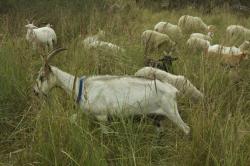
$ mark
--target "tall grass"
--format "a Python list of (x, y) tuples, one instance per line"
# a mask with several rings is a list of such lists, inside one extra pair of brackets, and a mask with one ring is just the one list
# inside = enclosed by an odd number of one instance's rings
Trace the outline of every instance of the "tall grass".
[[(54, 59), (52, 64), (70, 73), (77, 73), (77, 75), (110, 74), (122, 75), (127, 74), (132, 74), (143, 65), (143, 51), (140, 44), (140, 34), (147, 29), (152, 29), (153, 25), (159, 21), (166, 20), (176, 23), (179, 17), (184, 14), (200, 15), (207, 23), (218, 25), (214, 43), (223, 43), (226, 25), (239, 23), (250, 27), (249, 19), (238, 17), (222, 9), (214, 11), (211, 15), (203, 15), (198, 11), (188, 9), (177, 11), (152, 11), (131, 5), (130, 10), (111, 14), (105, 10), (100, 10), (96, 5), (82, 10), (82, 6), (72, 4), (67, 9), (63, 6), (53, 4), (47, 6), (56, 6), (53, 10), (49, 7), (47, 12), (39, 8), (34, 11), (26, 11), (21, 8), (15, 11), (11, 11), (0, 16), (1, 22), (0, 28), (5, 36), (0, 48), (0, 165), (125, 165), (250, 165), (250, 126), (249, 61), (242, 65), (241, 70), (242, 81), (236, 85), (228, 78), (228, 71), (215, 62), (207, 62), (199, 53), (191, 54), (184, 43), (180, 46), (179, 61), (173, 65), (175, 72), (184, 75), (192, 81), (197, 87), (203, 91), (206, 97), (202, 103), (192, 104), (185, 98), (178, 99), (178, 105), (182, 118), (191, 126), (192, 132), (191, 136), (186, 136), (170, 121), (166, 120), (166, 128), (163, 135), (157, 135), (150, 120), (134, 123), (132, 118), (117, 117), (111, 124), (105, 124), (110, 129), (110, 134), (102, 134), (98, 122), (78, 108), (72, 99), (59, 89), (54, 89), (47, 99), (39, 99), (32, 95), (31, 89), (37, 73), (41, 65), (39, 54), (31, 49), (24, 39), (25, 31), (25, 19), (36, 13), (38, 18), (42, 18), (53, 23), (59, 39), (59, 46), (67, 47), (68, 51), (59, 55)], [(115, 57), (105, 52), (90, 52), (83, 49), (79, 35), (93, 34), (100, 29), (107, 31), (107, 40), (122, 46), (127, 50), (126, 54)], [(78, 114), (76, 122), (72, 122), (70, 117), (74, 114)], [(45, 3), (40, 2), (43, 6), (47, 7)]]

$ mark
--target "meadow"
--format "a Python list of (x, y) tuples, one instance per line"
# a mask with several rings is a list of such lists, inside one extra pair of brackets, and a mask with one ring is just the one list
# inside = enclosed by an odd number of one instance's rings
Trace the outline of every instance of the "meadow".
[[(134, 122), (132, 118), (114, 117), (114, 121), (106, 125), (111, 132), (107, 134), (102, 133), (97, 121), (85, 114), (83, 110), (79, 109), (74, 100), (59, 88), (54, 89), (47, 98), (37, 98), (32, 92), (32, 87), (42, 63), (39, 52), (32, 49), (25, 39), (26, 29), (25, 30), (26, 19), (34, 16), (38, 23), (43, 21), (52, 23), (58, 37), (57, 47), (64, 47), (68, 49), (53, 59), (52, 65), (56, 66), (63, 70), (80, 76), (87, 75), (107, 74), (114, 75), (132, 75), (143, 66), (144, 58), (144, 53), (140, 38), (142, 32), (147, 29), (152, 29), (155, 24), (160, 21), (169, 21), (176, 24), (180, 16), (186, 14), (200, 16), (206, 23), (216, 25), (214, 43), (226, 43), (225, 30), (228, 25), (241, 24), (250, 28), (250, 19), (225, 9), (214, 9), (210, 15), (203, 14), (201, 10), (197, 10), (190, 8), (169, 11), (146, 8), (136, 6), (133, 1), (122, 1), (130, 6), (119, 12), (111, 12), (105, 8), (99, 7), (105, 4), (94, 5), (96, 1), (88, 1), (83, 5), (80, 0), (75, 4), (65, 1), (58, 1), (56, 5), (51, 2), (38, 4), (34, 7), (28, 5), (24, 8), (15, 8), (0, 15), (0, 31), (3, 35), (0, 39), (0, 165), (6, 166), (11, 165), (89, 165), (93, 166), (118, 165), (126, 166), (131, 165), (145, 166), (150, 165), (220, 165), (233, 166), (237, 165), (247, 166), (250, 162), (250, 66), (249, 60), (242, 63), (239, 69), (240, 82), (235, 83), (229, 76), (229, 70), (223, 67), (215, 61), (208, 61), (203, 58), (203, 53), (193, 53), (185, 46), (185, 40), (181, 40), (177, 57), (180, 59), (173, 64), (175, 73), (184, 75), (205, 94), (204, 101), (194, 104), (184, 97), (178, 98), (178, 107), (183, 120), (188, 123), (192, 131), (191, 135), (187, 136), (168, 119), (165, 124), (166, 129), (160, 137), (155, 133), (155, 128), (150, 120)], [(118, 56), (112, 56), (105, 52), (91, 52), (84, 50), (81, 42), (85, 36), (96, 33), (100, 29), (104, 30), (108, 36), (106, 40), (119, 45), (126, 49), (126, 53)], [(70, 118), (74, 113), (78, 114), (76, 122), (72, 123)]]

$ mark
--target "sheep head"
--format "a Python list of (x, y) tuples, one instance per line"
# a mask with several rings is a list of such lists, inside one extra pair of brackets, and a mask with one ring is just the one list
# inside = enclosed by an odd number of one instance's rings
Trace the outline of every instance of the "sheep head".
[(48, 57), (43, 56), (43, 66), (41, 67), (37, 77), (35, 85), (33, 87), (34, 93), (38, 96), (42, 94), (42, 95), (47, 96), (48, 92), (56, 85), (56, 80), (57, 80), (55, 76), (52, 71), (51, 67), (49, 64), (49, 63), (54, 56), (58, 53), (64, 50), (67, 50), (64, 48), (59, 48), (50, 52), (47, 56)]
[(210, 25), (207, 27), (207, 31), (210, 32), (215, 32), (216, 28), (214, 25)]

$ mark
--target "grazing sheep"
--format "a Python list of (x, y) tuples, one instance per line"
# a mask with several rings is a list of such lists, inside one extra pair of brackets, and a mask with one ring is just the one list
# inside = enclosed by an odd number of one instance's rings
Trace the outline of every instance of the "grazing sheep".
[(167, 117), (181, 129), (185, 134), (189, 134), (190, 128), (181, 118), (178, 111), (176, 97), (178, 90), (170, 84), (162, 82), (158, 80), (153, 80), (142, 78), (127, 76), (113, 76), (109, 75), (84, 77), (80, 78), (63, 71), (56, 67), (50, 65), (49, 62), (55, 55), (57, 53), (65, 49), (60, 48), (51, 52), (43, 61), (44, 63), (40, 70), (34, 86), (34, 93), (38, 96), (42, 95), (46, 96), (55, 87), (61, 87), (68, 94), (74, 97), (80, 107), (86, 114), (90, 114), (97, 118), (97, 120), (105, 122), (108, 120), (108, 115), (121, 115), (125, 116), (136, 115), (147, 115), (152, 114)]
[(174, 75), (158, 69), (150, 67), (144, 67), (136, 72), (134, 76), (138, 76), (150, 79), (157, 79), (164, 83), (170, 84), (177, 88), (180, 92), (182, 95), (186, 95), (192, 99), (193, 100), (199, 100), (203, 98), (203, 94), (187, 79), (183, 76), (179, 75)]
[(84, 47), (87, 48), (88, 48), (91, 43), (94, 42), (103, 40), (105, 37), (105, 32), (101, 30), (99, 30), (99, 32), (95, 35), (87, 37), (83, 40)]
[(104, 37), (105, 36), (105, 32), (103, 31), (99, 31), (98, 34), (94, 35), (95, 36), (90, 36), (84, 39), (83, 42), (85, 48), (88, 49), (99, 49), (104, 51), (108, 51), (113, 53), (124, 52), (125, 50), (114, 44), (108, 42), (102, 41), (101, 41)]
[(106, 51), (110, 51), (114, 53), (123, 52), (125, 52), (125, 50), (114, 44), (108, 42), (100, 41), (96, 41), (89, 43), (87, 48), (89, 49), (94, 48), (94, 49), (98, 49)]
[(206, 51), (207, 51), (207, 55), (210, 56), (226, 55), (233, 54), (231, 55), (236, 55), (242, 53), (239, 48), (235, 47), (236, 46), (230, 47), (228, 47), (217, 44), (213, 45), (212, 45), (208, 47)]
[(184, 16), (181, 16), (178, 22), (178, 25), (181, 29), (183, 33), (202, 32), (200, 33), (207, 32), (205, 33), (212, 32), (215, 30), (215, 26), (211, 25), (209, 25), (209, 26), (204, 23), (200, 17), (196, 17), (187, 15), (182, 15)]
[(209, 41), (210, 42), (212, 42), (213, 34), (213, 32), (208, 32), (208, 34), (207, 35), (200, 33), (192, 33), (190, 36), (190, 38), (197, 38)]
[(172, 64), (174, 60), (175, 61), (179, 59), (175, 57), (173, 57), (170, 55), (164, 55), (163, 58), (158, 59), (160, 60), (146, 59), (145, 66), (148, 66), (160, 69), (167, 72), (173, 73), (173, 68)]
[(236, 67), (240, 65), (240, 64), (243, 60), (247, 60), (248, 59), (248, 55), (244, 53), (241, 53), (236, 55), (228, 54), (222, 55), (221, 62), (222, 64), (227, 65), (231, 67)]
[(199, 38), (194, 37), (190, 37), (187, 41), (187, 45), (189, 49), (191, 49), (193, 51), (198, 51), (196, 50), (200, 51), (206, 49), (208, 49), (209, 45), (210, 47), (210, 42), (207, 40)]
[(242, 52), (247, 53), (249, 54), (250, 52), (250, 41), (244, 41), (239, 47), (239, 48)]
[(206, 56), (208, 57), (212, 57), (219, 58), (222, 64), (227, 65), (233, 67), (239, 66), (240, 62), (243, 60), (249, 59), (248, 58), (248, 54), (244, 52), (242, 52), (240, 48), (234, 47), (227, 47), (223, 46), (216, 44), (218, 45), (209, 46), (207, 50), (206, 51)]
[(173, 40), (177, 43), (182, 39), (183, 39), (183, 35), (181, 29), (176, 25), (172, 24), (168, 22), (160, 22), (156, 24), (154, 28), (154, 30), (161, 33), (166, 34)]
[(33, 48), (36, 49), (38, 45), (39, 46), (41, 46), (44, 48), (50, 47), (49, 48), (51, 51), (53, 48), (53, 44), (56, 44), (57, 40), (56, 34), (54, 30), (49, 26), (42, 27), (40, 28), (36, 27), (33, 23), (28, 22), (28, 24), (24, 26), (28, 29), (27, 30), (26, 39), (27, 41), (32, 43), (33, 44)]
[(145, 51), (145, 53), (150, 53), (154, 51), (164, 51), (168, 53), (174, 51), (176, 43), (170, 39), (168, 35), (164, 34), (151, 30), (147, 30), (142, 33), (142, 41)]
[(227, 41), (228, 41), (230, 45), (235, 44), (237, 45), (247, 40), (250, 40), (250, 29), (244, 27), (240, 25), (231, 25), (227, 27), (226, 31)]

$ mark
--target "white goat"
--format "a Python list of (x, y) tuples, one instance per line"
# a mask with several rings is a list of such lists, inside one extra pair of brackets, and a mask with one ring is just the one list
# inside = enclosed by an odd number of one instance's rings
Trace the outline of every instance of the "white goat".
[(180, 91), (182, 95), (186, 95), (191, 98), (189, 99), (195, 100), (199, 100), (203, 98), (203, 94), (187, 79), (184, 76), (180, 75), (174, 75), (170, 73), (166, 72), (156, 68), (148, 67), (144, 67), (136, 72), (135, 75), (136, 76), (145, 77), (143, 78), (153, 79), (157, 78), (159, 80), (164, 83), (173, 85), (175, 87)]
[(158, 51), (164, 51), (168, 53), (174, 51), (176, 43), (170, 39), (170, 37), (168, 35), (164, 34), (151, 30), (147, 30), (142, 33), (142, 43), (144, 47), (146, 53), (147, 52), (152, 52), (157, 50)]
[(229, 43), (229, 44), (233, 45), (231, 44), (239, 44), (247, 40), (250, 40), (250, 29), (243, 27), (245, 26), (237, 25), (231, 25), (227, 27), (226, 32), (227, 39)]
[(183, 33), (202, 32), (200, 33), (207, 32), (205, 33), (212, 32), (215, 30), (215, 26), (211, 25), (206, 25), (200, 17), (196, 17), (188, 15), (184, 15), (182, 16), (181, 16), (178, 22), (178, 25), (181, 29)]
[(199, 50), (201, 51), (202, 49), (204, 52), (204, 49), (208, 49), (209, 45), (210, 47), (210, 42), (207, 40), (199, 38), (194, 37), (190, 37), (187, 41), (187, 44), (188, 48), (194, 50), (192, 51)]
[(156, 24), (154, 28), (154, 30), (161, 33), (166, 34), (173, 40), (178, 43), (183, 37), (183, 35), (181, 29), (176, 25), (172, 24), (168, 22), (160, 22)]
[(49, 45), (49, 49), (53, 50), (53, 44), (56, 44), (57, 40), (56, 34), (54, 30), (50, 27), (50, 24), (48, 24), (48, 26), (43, 27), (39, 28), (37, 27), (32, 23), (28, 23), (28, 24), (24, 26), (27, 28), (26, 40), (32, 43), (33, 44), (33, 48), (36, 49), (38, 45), (39, 46), (44, 46), (42, 47), (47, 48)]
[(155, 114), (167, 117), (171, 120), (187, 134), (191, 131), (187, 124), (183, 122), (178, 112), (176, 97), (177, 89), (171, 85), (157, 80), (152, 80), (128, 76), (111, 76), (107, 75), (103, 76), (96, 76), (81, 78), (76, 77), (57, 68), (48, 64), (52, 57), (58, 52), (65, 49), (58, 49), (51, 52), (44, 61), (44, 65), (40, 70), (34, 86), (34, 92), (38, 95), (42, 94), (46, 96), (51, 89), (56, 86), (60, 87), (66, 91), (69, 95), (73, 94), (80, 106), (84, 111), (94, 115), (99, 121), (107, 121), (108, 114), (123, 114), (127, 115), (142, 114)]

